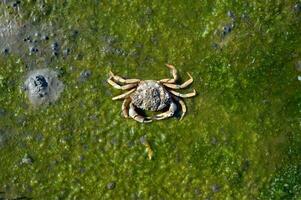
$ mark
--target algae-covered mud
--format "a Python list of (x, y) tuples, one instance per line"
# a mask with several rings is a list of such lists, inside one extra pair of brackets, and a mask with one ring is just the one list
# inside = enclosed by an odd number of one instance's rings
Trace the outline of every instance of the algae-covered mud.
[[(232, 1), (228, 0), (210, 1), (157, 1), (119, 0), (105, 1), (0, 0), (0, 199), (211, 199), (301, 199), (301, 2), (297, 0), (277, 1)], [(165, 66), (172, 63), (178, 70), (181, 84), (187, 79), (186, 71), (194, 78), (194, 83), (184, 91), (196, 89), (198, 96), (186, 99), (187, 113), (181, 121), (176, 117), (147, 124), (141, 124), (123, 117), (121, 111), (121, 102), (112, 101), (111, 97), (121, 94), (106, 82), (111, 71), (126, 78), (137, 78), (143, 80), (159, 80), (171, 77)], [(30, 75), (46, 69), (62, 87), (52, 89), (57, 98), (46, 105), (34, 105), (24, 88)], [(31, 87), (38, 95), (48, 93), (48, 83), (44, 75), (33, 78)]]

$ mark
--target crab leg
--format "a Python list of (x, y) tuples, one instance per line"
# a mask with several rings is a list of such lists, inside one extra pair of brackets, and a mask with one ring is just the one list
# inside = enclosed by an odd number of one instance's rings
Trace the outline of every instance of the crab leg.
[(178, 98), (178, 100), (181, 106), (182, 112), (180, 119), (181, 120), (182, 120), (187, 110), (186, 107), (185, 102), (181, 99)]
[(129, 117), (128, 112), (129, 114), (129, 105), (131, 101), (130, 98), (125, 98), (122, 104), (122, 112), (125, 118), (128, 118)]
[(165, 85), (167, 87), (174, 89), (181, 89), (186, 87), (190, 85), (193, 81), (193, 80), (192, 76), (188, 73), (187, 73), (190, 78), (190, 79), (183, 83), (184, 84), (179, 85), (168, 83), (164, 83), (163, 81), (163, 85)]
[(172, 65), (168, 64), (166, 64), (167, 67), (171, 69), (171, 71), (173, 78), (171, 79), (163, 79), (158, 82), (167, 83), (176, 83), (174, 82), (178, 79), (177, 72), (176, 68)]
[(110, 71), (110, 75), (113, 79), (114, 80), (120, 83), (126, 84), (137, 83), (141, 80), (137, 79), (125, 79), (117, 75), (114, 75), (112, 71)]
[(120, 86), (120, 85), (111, 80), (112, 77), (111, 77), (106, 81), (115, 88), (118, 89), (125, 90), (130, 89), (136, 86), (138, 84), (129, 84)]
[(126, 98), (137, 89), (135, 88), (132, 89), (120, 95), (113, 97), (112, 100), (116, 100)]
[(142, 116), (138, 114), (135, 110), (135, 108), (133, 104), (131, 103), (130, 102), (129, 115), (130, 117), (137, 121), (141, 123), (147, 123), (152, 122), (152, 120), (148, 118)]
[(186, 98), (196, 96), (196, 92), (194, 89), (193, 92), (185, 94), (182, 94), (178, 92), (171, 90), (169, 90), (172, 94), (179, 97)]
[(155, 120), (160, 120), (173, 116), (177, 109), (177, 106), (175, 102), (174, 104), (173, 100), (170, 105), (169, 110), (163, 113), (159, 114), (155, 116), (154, 117)]

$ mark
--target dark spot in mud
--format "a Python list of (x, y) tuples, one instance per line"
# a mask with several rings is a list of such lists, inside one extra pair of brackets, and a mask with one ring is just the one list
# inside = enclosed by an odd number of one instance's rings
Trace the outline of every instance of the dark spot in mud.
[(223, 28), (222, 36), (224, 37), (231, 33), (234, 27), (234, 24), (227, 24), (229, 25), (225, 25)]
[(51, 49), (54, 51), (58, 51), (59, 50), (59, 46), (58, 42), (55, 42), (51, 44)]
[(78, 53), (75, 57), (76, 60), (82, 60), (84, 56), (82, 53)]
[(9, 139), (9, 135), (6, 130), (4, 130), (0, 129), (0, 148), (4, 147), (7, 143)]
[(35, 137), (36, 142), (40, 142), (39, 143), (43, 141), (44, 141), (44, 135), (42, 133), (38, 133)]
[(17, 7), (20, 5), (21, 1), (19, 0), (16, 1), (12, 3), (12, 7), (16, 8)]
[(77, 30), (73, 30), (71, 33), (71, 37), (74, 39), (76, 39), (79, 34), (79, 31)]
[(59, 55), (59, 53), (55, 51), (56, 52), (52, 52), (52, 55), (56, 57), (60, 56)]
[(2, 53), (6, 55), (9, 54), (10, 50), (9, 52), (9, 48), (4, 48), (2, 52), (4, 52)]
[(30, 54), (37, 53), (39, 51), (37, 47), (31, 47), (29, 48)]
[(220, 48), (220, 47), (217, 43), (213, 42), (215, 43), (211, 43), (213, 44), (211, 45), (214, 50), (216, 50)]
[(55, 70), (57, 73), (57, 77), (60, 78), (66, 74), (66, 72), (65, 68), (60, 66), (56, 66), (55, 69)]
[(247, 171), (249, 169), (250, 165), (251, 164), (249, 160), (244, 160), (246, 161), (243, 161), (241, 168), (242, 171)]
[(79, 80), (81, 82), (83, 82), (90, 78), (92, 74), (91, 70), (84, 70), (80, 73)]
[(46, 41), (49, 40), (49, 36), (47, 35), (43, 35), (41, 38), (41, 39)]
[(0, 117), (4, 117), (6, 114), (6, 113), (5, 109), (1, 108), (0, 109)]

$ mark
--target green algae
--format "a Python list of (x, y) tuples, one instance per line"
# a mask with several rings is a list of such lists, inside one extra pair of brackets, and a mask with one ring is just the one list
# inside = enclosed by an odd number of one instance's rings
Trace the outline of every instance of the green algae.
[[(0, 197), (7, 198), (26, 197), (36, 199), (237, 199), (300, 199), (300, 152), (301, 148), (300, 125), (301, 102), (300, 83), (295, 65), (301, 58), (301, 14), (294, 10), (295, 1), (254, 1), (245, 3), (233, 1), (135, 1), (22, 1), (18, 9), (14, 9), (9, 3), (0, 5), (5, 14), (38, 31), (49, 34), (50, 40), (41, 42), (40, 48), (49, 48), (52, 42), (59, 41), (62, 50), (69, 47), (71, 51), (69, 56), (53, 56), (47, 51), (28, 56), (28, 49), (0, 56), (0, 111), (0, 142)], [(111, 97), (119, 92), (111, 88), (105, 81), (110, 70), (119, 75), (131, 78), (153, 79), (170, 77), (164, 63), (174, 64), (178, 70), (182, 81), (187, 79), (186, 72), (191, 72), (195, 82), (184, 93), (196, 88), (198, 97), (185, 100), (188, 111), (182, 122), (174, 118), (149, 124), (139, 124), (132, 120), (124, 119), (121, 115), (121, 102), (112, 102)], [(28, 70), (47, 67), (61, 72), (61, 79), (66, 87), (58, 102), (45, 108), (37, 109), (32, 108), (20, 87)], [(140, 140), (142, 136), (146, 137), (154, 151), (154, 158), (150, 161)], [(91, 69), (91, 76), (83, 82), (79, 81), (80, 72)], [(223, 35), (223, 27), (231, 23), (235, 25), (229, 34)], [(32, 163), (22, 163), (22, 158), (32, 158)], [(113, 182), (116, 187), (108, 190), (107, 185)], [(227, 16), (228, 11), (232, 11), (235, 18)]]

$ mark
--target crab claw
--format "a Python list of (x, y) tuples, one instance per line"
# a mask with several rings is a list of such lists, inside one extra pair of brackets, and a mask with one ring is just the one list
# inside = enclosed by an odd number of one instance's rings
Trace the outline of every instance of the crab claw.
[(156, 120), (160, 120), (171, 117), (172, 116), (173, 116), (177, 109), (177, 107), (176, 103), (172, 102), (171, 103), (168, 111), (165, 112), (154, 116), (155, 121)]
[(135, 110), (135, 108), (133, 104), (131, 102), (129, 112), (129, 116), (135, 120), (141, 123), (148, 123), (152, 122), (152, 119), (148, 117), (144, 117), (138, 114)]

